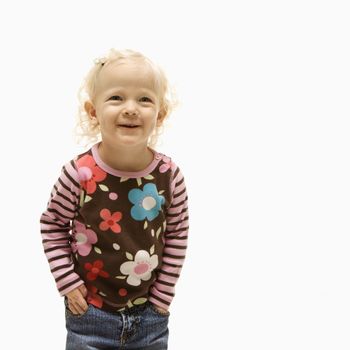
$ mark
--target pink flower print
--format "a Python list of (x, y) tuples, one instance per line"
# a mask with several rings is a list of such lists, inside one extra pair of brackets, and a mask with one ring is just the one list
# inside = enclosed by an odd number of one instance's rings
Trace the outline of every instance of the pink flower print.
[(174, 167), (175, 165), (176, 164), (172, 162), (171, 158), (167, 157), (168, 156), (163, 156), (163, 160), (165, 163), (166, 164), (162, 164), (159, 169), (160, 173), (164, 173), (165, 172), (170, 168)]
[(92, 244), (95, 244), (97, 241), (97, 237), (96, 233), (92, 230), (87, 228), (86, 227), (85, 225), (77, 221), (75, 221), (75, 227), (73, 235), (74, 239), (72, 243), (72, 250), (74, 253), (78, 251), (78, 253), (82, 256), (87, 256), (90, 252), (92, 248)]
[(101, 230), (106, 231), (110, 229), (115, 233), (120, 233), (121, 231), (121, 227), (117, 222), (121, 220), (122, 216), (122, 212), (115, 212), (111, 214), (110, 210), (109, 210), (105, 208), (100, 211), (100, 215), (103, 220), (105, 220), (100, 223), (99, 227)]
[(96, 190), (96, 183), (103, 181), (107, 177), (107, 173), (97, 166), (94, 159), (91, 155), (87, 154), (79, 159), (77, 162), (78, 171), (78, 175), (83, 188), (86, 190), (87, 194), (93, 194)]

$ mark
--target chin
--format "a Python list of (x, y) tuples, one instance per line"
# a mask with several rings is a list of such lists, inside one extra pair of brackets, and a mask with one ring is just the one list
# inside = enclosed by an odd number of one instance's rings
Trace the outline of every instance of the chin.
[(118, 143), (123, 144), (121, 145), (131, 146), (135, 146), (145, 144), (147, 145), (147, 141), (142, 141), (134, 139), (136, 138), (126, 137), (121, 137), (123, 138), (118, 138)]

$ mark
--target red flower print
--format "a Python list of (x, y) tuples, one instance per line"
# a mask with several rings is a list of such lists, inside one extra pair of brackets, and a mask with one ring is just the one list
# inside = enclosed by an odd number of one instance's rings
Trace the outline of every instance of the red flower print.
[(106, 273), (108, 272), (102, 270), (104, 265), (103, 261), (99, 260), (97, 260), (92, 263), (94, 264), (89, 263), (85, 263), (84, 268), (89, 271), (87, 274), (87, 279), (91, 281), (95, 280), (98, 276), (105, 277), (103, 278), (107, 278), (109, 277), (109, 273)]
[(103, 302), (103, 300), (101, 296), (97, 294), (98, 290), (96, 287), (88, 284), (86, 284), (86, 287), (88, 291), (87, 302), (99, 308), (102, 308)]
[(107, 173), (98, 167), (91, 155), (87, 154), (79, 159), (77, 162), (78, 171), (78, 175), (83, 188), (86, 190), (87, 194), (93, 194), (96, 190), (96, 183), (103, 181), (107, 177)]
[(109, 210), (105, 208), (100, 211), (100, 215), (103, 220), (105, 220), (100, 223), (99, 227), (101, 230), (106, 231), (109, 229), (116, 233), (120, 233), (121, 232), (121, 228), (119, 224), (116, 223), (121, 220), (122, 216), (122, 212), (115, 212), (111, 214), (110, 210)]

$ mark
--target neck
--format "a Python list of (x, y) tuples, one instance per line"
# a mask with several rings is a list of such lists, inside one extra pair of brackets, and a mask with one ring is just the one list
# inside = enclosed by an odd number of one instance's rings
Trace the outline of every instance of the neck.
[(108, 165), (113, 168), (121, 171), (134, 172), (141, 171), (144, 169), (152, 162), (154, 155), (150, 148), (147, 145), (134, 147), (132, 146), (126, 146), (110, 145), (105, 142), (101, 142), (98, 147), (98, 152), (100, 157), (102, 161)]

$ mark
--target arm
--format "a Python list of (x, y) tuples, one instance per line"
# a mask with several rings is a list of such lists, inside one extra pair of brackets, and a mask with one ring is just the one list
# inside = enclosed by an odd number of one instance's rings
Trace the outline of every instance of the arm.
[(71, 256), (72, 252), (69, 239), (71, 228), (71, 220), (74, 220), (76, 208), (79, 202), (79, 198), (80, 190), (78, 174), (73, 160), (63, 166), (61, 174), (53, 188), (46, 209), (42, 214), (40, 220), (42, 243), (44, 248), (44, 252), (49, 263), (50, 269), (56, 282), (57, 288), (61, 296), (66, 294), (84, 283), (74, 271), (74, 267)]
[(171, 184), (172, 199), (166, 215), (167, 226), (164, 234), (165, 242), (162, 263), (156, 280), (150, 289), (150, 294), (149, 301), (167, 311), (175, 294), (175, 285), (179, 277), (185, 258), (187, 243), (189, 225), (188, 200), (184, 178), (178, 166), (176, 166), (172, 169), (173, 173)]

